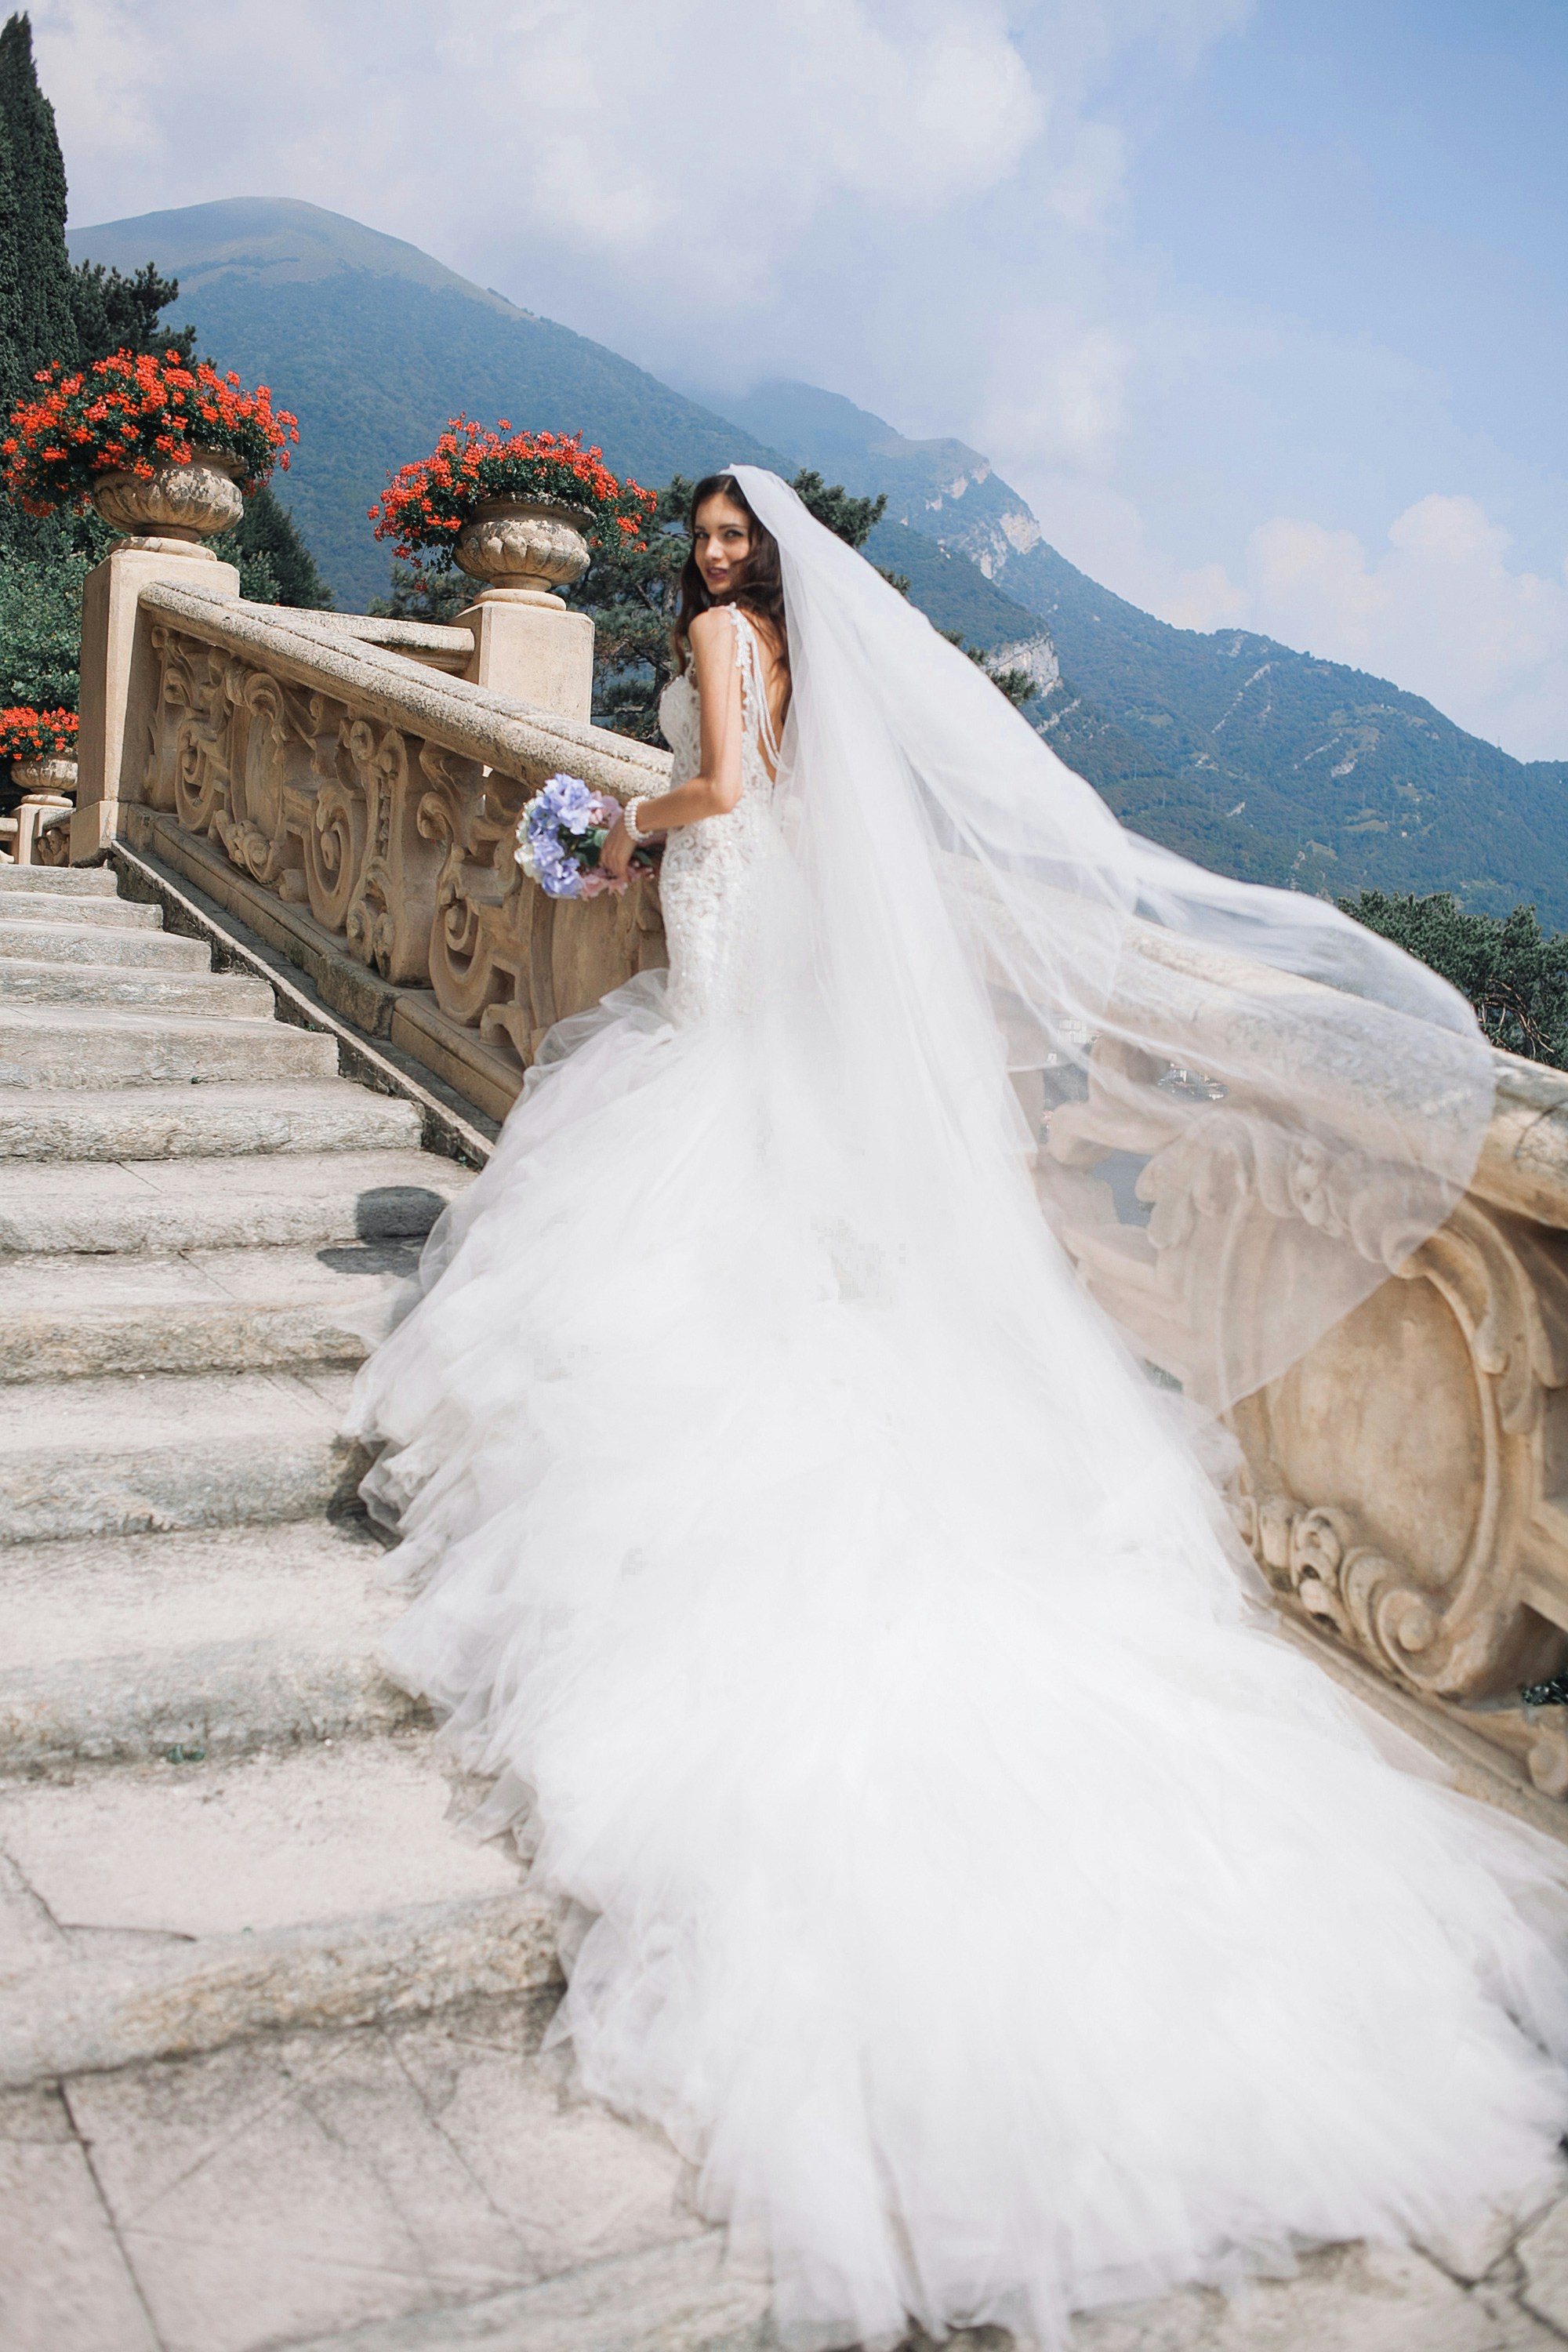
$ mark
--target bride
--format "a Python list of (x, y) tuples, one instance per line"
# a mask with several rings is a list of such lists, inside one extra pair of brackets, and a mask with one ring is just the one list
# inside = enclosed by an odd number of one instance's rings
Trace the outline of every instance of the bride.
[[(664, 2127), (740, 2259), (766, 2263), (786, 2344), (875, 2347), (988, 2320), (1058, 2347), (1074, 2311), (1284, 2264), (1309, 2241), (1433, 2239), (1479, 2205), (1538, 2192), (1568, 2114), (1568, 1998), (1555, 1850), (1436, 1784), (1271, 1627), (1190, 1441), (1200, 1421), (1279, 1372), (1443, 1221), (1470, 1175), (1490, 1108), (1490, 1054), (1447, 984), (1315, 899), (1223, 881), (1128, 835), (971, 663), (770, 474), (741, 467), (700, 486), (662, 723), (675, 756), (669, 790), (631, 803), (605, 856), (622, 873), (637, 840), (666, 835), (660, 890), (671, 961), (552, 1033), (488, 1169), (431, 1244), (421, 1301), (362, 1373), (355, 1423), (384, 1449), (366, 1486), (422, 1589), (391, 1639), (393, 1671), (437, 1707), (456, 1754), (497, 1782), (483, 1825), (510, 1823), (577, 1927), (561, 2019), (586, 2092)], [(1058, 1096), (1090, 1049), (1108, 1100), (1180, 1111), (1214, 1187), (1267, 1204), (1242, 1308), (1192, 1293), (1180, 1399), (1086, 1297), (1054, 1232), (1037, 1114), (1045, 1070)]]

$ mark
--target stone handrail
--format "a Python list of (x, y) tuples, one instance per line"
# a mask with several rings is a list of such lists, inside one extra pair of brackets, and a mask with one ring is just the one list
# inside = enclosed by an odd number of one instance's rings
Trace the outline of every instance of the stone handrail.
[[(139, 585), (114, 824), (131, 845), (161, 856), (308, 967), (331, 1006), (374, 1034), (394, 1036), (493, 1117), (505, 1116), (541, 1034), (556, 1019), (585, 1007), (626, 973), (665, 960), (655, 887), (637, 882), (625, 897), (579, 903), (549, 899), (526, 882), (512, 855), (521, 808), (549, 775), (563, 769), (623, 799), (662, 787), (668, 754), (449, 671), (474, 659), (489, 613), (453, 628), (245, 604), (195, 562)], [(583, 616), (526, 606), (525, 621), (579, 625)]]
[[(1255, 1559), (1298, 1622), (1329, 1637), (1342, 1661), (1369, 1667), (1453, 1736), (1462, 1755), (1481, 1747), (1506, 1759), (1528, 1790), (1568, 1799), (1568, 1727), (1562, 1708), (1529, 1713), (1518, 1704), (1521, 1685), (1562, 1670), (1568, 1654), (1568, 1075), (1498, 1052), (1494, 1114), (1468, 1190), (1443, 1227), (1283, 1377), (1247, 1397), (1227, 1415), (1243, 1456), (1231, 1489), (1234, 1517)], [(1042, 1190), (1089, 1288), (1140, 1338), (1155, 1365), (1180, 1379), (1193, 1368), (1185, 1302), (1221, 1285), (1222, 1313), (1239, 1322), (1282, 1205), (1279, 1187), (1266, 1204), (1240, 1178), (1217, 1187), (1203, 1182), (1203, 1094), (1128, 1083), (1124, 1049), (1109, 1037), (1090, 1045), (1087, 1085), (1043, 1109)], [(1138, 924), (1131, 943), (1142, 954), (1219, 987), (1244, 981), (1248, 998), (1318, 988)], [(1142, 1160), (1139, 1193), (1163, 1201), (1178, 1185), (1180, 1213), (1139, 1225), (1119, 1222), (1109, 1185), (1095, 1173), (1114, 1152)], [(1200, 1019), (1184, 1048), (1201, 1073), (1205, 1038)], [(1340, 1104), (1345, 1129), (1354, 1132), (1354, 1104)]]
[[(665, 955), (655, 884), (584, 904), (547, 899), (523, 877), (512, 854), (519, 812), (544, 779), (562, 768), (622, 797), (660, 787), (668, 756), (587, 724), (590, 625), (550, 598), (488, 592), (450, 628), (246, 605), (225, 566), (125, 550), (107, 560), (85, 622), (81, 805), (71, 822), (71, 856), (92, 857), (117, 836), (168, 864), (305, 968), (333, 1012), (413, 1055), (493, 1118), (505, 1116), (545, 1027)], [(1237, 1523), (1290, 1622), (1363, 1694), (1438, 1742), (1473, 1781), (1540, 1818), (1568, 1795), (1568, 1709), (1526, 1715), (1518, 1688), (1568, 1657), (1568, 1076), (1499, 1055), (1496, 1114), (1470, 1190), (1445, 1227), (1280, 1381), (1247, 1398), (1229, 1415), (1243, 1457), (1231, 1494)], [(1144, 1226), (1119, 1222), (1105, 1177), (1113, 1152), (1149, 1161), (1153, 1188), (1183, 1182), (1194, 1099), (1129, 1084), (1110, 1039), (1091, 1044), (1087, 1087), (1039, 1092), (1042, 1183), (1085, 1280), (1140, 1337), (1154, 1364), (1181, 1376), (1192, 1253), (1231, 1265), (1247, 1257), (1246, 1219), (1282, 1213), (1247, 1196)], [(1307, 986), (1140, 927), (1134, 944), (1198, 979), (1193, 1034), (1177, 1045), (1203, 1070), (1203, 1004), (1244, 971), (1248, 993)]]

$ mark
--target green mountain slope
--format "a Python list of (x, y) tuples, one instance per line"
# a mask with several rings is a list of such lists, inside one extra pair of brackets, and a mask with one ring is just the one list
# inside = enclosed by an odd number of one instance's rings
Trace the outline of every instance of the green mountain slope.
[(1241, 630), (1204, 633), (1173, 628), (1101, 588), (1049, 547), (1027, 506), (978, 453), (955, 441), (911, 442), (881, 419), (817, 388), (784, 383), (725, 402), (726, 411), (799, 463), (833, 470), (856, 492), (887, 492), (890, 508), (874, 545), (879, 562), (919, 532), (971, 559), (996, 588), (1046, 623), (1060, 664), (1061, 680), (1029, 713), (1070, 764), (1095, 782), (1126, 823), (1221, 871), (1341, 894), (1369, 887), (1395, 891), (1452, 889), (1472, 908), (1495, 914), (1531, 898), (1550, 924), (1568, 925), (1568, 761), (1522, 763), (1458, 727), (1427, 702), (1384, 681)]
[(769, 383), (741, 398), (689, 399), (602, 346), (470, 283), (414, 247), (307, 204), (239, 198), (74, 231), (71, 253), (130, 271), (150, 259), (182, 281), (177, 317), (192, 320), (205, 348), (300, 413), (302, 441), (281, 490), (342, 604), (360, 606), (385, 587), (388, 557), (364, 517), (392, 467), (424, 450), (451, 412), (584, 432), (615, 467), (651, 485), (746, 458), (790, 472), (809, 464), (859, 495), (887, 493), (889, 509), (866, 551), (911, 579), (911, 594), (940, 625), (1031, 669), (1042, 686), (1028, 716), (1129, 824), (1222, 870), (1322, 891), (1454, 889), (1469, 908), (1494, 913), (1533, 898), (1548, 923), (1568, 926), (1568, 761), (1520, 763), (1389, 683), (1241, 631), (1202, 633), (1174, 629), (1096, 585), (1048, 545), (1026, 504), (976, 451), (955, 440), (915, 441), (841, 397), (799, 383)]
[(614, 469), (657, 486), (678, 471), (696, 475), (734, 459), (777, 463), (767, 447), (605, 348), (471, 284), (412, 246), (310, 205), (280, 200), (236, 198), (72, 231), (70, 253), (128, 270), (151, 258), (181, 283), (175, 317), (195, 324), (201, 347), (249, 381), (263, 380), (300, 416), (301, 437), (289, 474), (276, 482), (342, 605), (358, 608), (386, 587), (389, 552), (365, 519), (392, 467), (423, 453), (453, 412), (566, 431), (581, 428)]

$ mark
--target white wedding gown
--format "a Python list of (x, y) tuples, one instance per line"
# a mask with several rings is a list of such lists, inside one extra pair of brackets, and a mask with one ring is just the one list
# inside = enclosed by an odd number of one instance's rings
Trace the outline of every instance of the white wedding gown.
[[(1037, 1213), (1023, 1150), (994, 1148), (989, 1078), (958, 1121), (952, 1162), (903, 1183), (870, 1073), (851, 1088), (827, 1031), (784, 1029), (769, 1009), (813, 993), (787, 946), (801, 871), (773, 810), (752, 633), (736, 618), (746, 738), (740, 805), (670, 838), (660, 887), (671, 961), (563, 1029), (481, 1176), (431, 1250), (423, 1299), (363, 1372), (356, 1420), (386, 1447), (369, 1485), (423, 1588), (391, 1639), (392, 1670), (436, 1705), (465, 1761), (500, 1779), (488, 1819), (523, 1822), (535, 1873), (584, 1923), (562, 2012), (586, 2091), (668, 2131), (740, 2258), (766, 2261), (786, 2343), (891, 2346), (908, 2327), (995, 2319), (1058, 2346), (1074, 2310), (1282, 2263), (1303, 2241), (1425, 2237), (1540, 2188), (1568, 2112), (1568, 2026), (1554, 1861), (1546, 1844), (1395, 1763), (1339, 1689), (1271, 1631), (1163, 1400), (1081, 1289)], [(679, 780), (698, 768), (697, 694), (678, 679), (661, 712)]]

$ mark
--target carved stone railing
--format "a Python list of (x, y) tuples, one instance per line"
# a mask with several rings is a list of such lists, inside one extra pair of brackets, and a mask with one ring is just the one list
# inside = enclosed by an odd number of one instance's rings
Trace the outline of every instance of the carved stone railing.
[(471, 661), (473, 632), (258, 607), (207, 592), (208, 575), (191, 568), (195, 585), (164, 578), (139, 587), (136, 648), (124, 706), (140, 726), (120, 760), (114, 827), (131, 845), (159, 855), (305, 965), (332, 1009), (412, 1051), (495, 1118), (505, 1116), (542, 1031), (633, 972), (665, 961), (655, 886), (639, 881), (625, 896), (576, 903), (546, 898), (526, 880), (513, 856), (521, 806), (551, 773), (564, 769), (623, 798), (661, 788), (668, 755), (451, 675)]
[[(1364, 1664), (1473, 1755), (1483, 1745), (1542, 1795), (1568, 1798), (1568, 1709), (1523, 1710), (1520, 1686), (1562, 1669), (1568, 1649), (1568, 1076), (1498, 1053), (1495, 1113), (1471, 1187), (1443, 1227), (1283, 1377), (1246, 1398), (1227, 1416), (1243, 1454), (1231, 1495), (1234, 1517), (1256, 1561), (1300, 1626), (1324, 1636), (1344, 1664)], [(1267, 1226), (1314, 1205), (1276, 1183), (1265, 1202), (1231, 1154), (1225, 1185), (1205, 1182), (1206, 1158), (1225, 1150), (1226, 1107), (1198, 1087), (1144, 1084), (1159, 1071), (1127, 1069), (1128, 1050), (1107, 1036), (1090, 1046), (1087, 1094), (1058, 1104), (1043, 1119), (1042, 1184), (1088, 1287), (1140, 1339), (1155, 1366), (1184, 1381), (1195, 1370), (1200, 1345), (1185, 1303), (1221, 1286), (1220, 1318), (1245, 1318), (1252, 1271), (1265, 1261)], [(1279, 979), (1139, 927), (1142, 952), (1258, 992)], [(1153, 1211), (1145, 1225), (1119, 1221), (1109, 1185), (1095, 1174), (1114, 1152), (1142, 1160), (1136, 1192)], [(1201, 1073), (1205, 1037), (1172, 1040)]]
[[(470, 611), (451, 629), (245, 605), (226, 567), (133, 550), (109, 558), (84, 631), (82, 779), (70, 855), (93, 857), (119, 838), (161, 859), (303, 967), (331, 1010), (369, 1034), (390, 1039), (497, 1119), (510, 1107), (543, 1029), (665, 955), (654, 884), (584, 904), (544, 898), (514, 863), (514, 829), (526, 797), (562, 768), (624, 798), (661, 785), (666, 755), (585, 724), (591, 631), (552, 601)], [(1440, 1747), (1473, 1782), (1542, 1817), (1568, 1797), (1568, 1709), (1526, 1715), (1517, 1692), (1568, 1658), (1568, 1076), (1499, 1055), (1497, 1110), (1471, 1189), (1445, 1226), (1285, 1377), (1244, 1400), (1229, 1415), (1242, 1454), (1231, 1497), (1237, 1522), (1290, 1624), (1366, 1696)], [(1185, 1321), (1196, 1253), (1239, 1265), (1248, 1251), (1237, 1222), (1293, 1213), (1228, 1191), (1222, 1216), (1195, 1179), (1202, 1092), (1131, 1084), (1109, 1036), (1091, 1045), (1087, 1087), (1053, 1106), (1041, 1095), (1042, 1181), (1085, 1281), (1140, 1338), (1152, 1362), (1181, 1380), (1199, 1350)], [(1135, 942), (1152, 959), (1202, 965), (1202, 1000), (1223, 1008), (1227, 974), (1255, 994), (1286, 982), (1147, 930)], [(1106, 1177), (1111, 1154), (1143, 1161), (1139, 1191), (1161, 1211), (1145, 1227), (1119, 1220)], [(1201, 1073), (1204, 1034), (1172, 1040)]]

